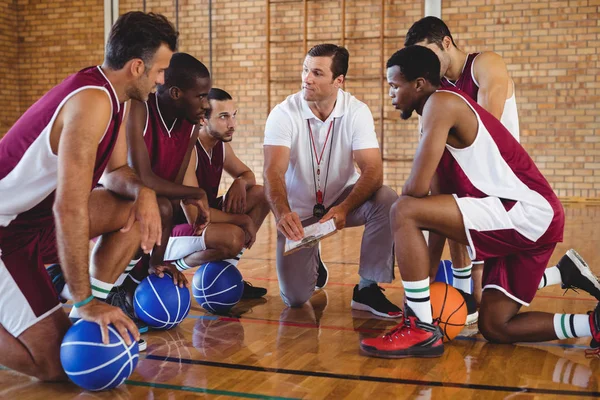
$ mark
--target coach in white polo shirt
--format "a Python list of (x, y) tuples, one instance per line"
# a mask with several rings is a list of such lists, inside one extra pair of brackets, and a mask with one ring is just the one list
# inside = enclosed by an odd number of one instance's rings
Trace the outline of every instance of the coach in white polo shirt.
[[(347, 72), (349, 55), (347, 49), (331, 44), (320, 44), (311, 49), (304, 60), (301, 91), (290, 96), (272, 110), (266, 123), (264, 145), (264, 177), (266, 194), (277, 221), (278, 236), (277, 249), (277, 266), (281, 295), (287, 306), (301, 306), (310, 298), (314, 290), (326, 286), (328, 272), (321, 260), (318, 246), (303, 249), (283, 257), (285, 238), (299, 240), (303, 238), (303, 226), (319, 221), (334, 219), (338, 230), (348, 227), (365, 225), (362, 243), (359, 271), (360, 281), (354, 288), (352, 308), (369, 311), (380, 316), (395, 318), (401, 317), (401, 309), (387, 300), (377, 283), (393, 281), (393, 238), (391, 234), (389, 211), (398, 196), (392, 189), (383, 185), (383, 170), (380, 150), (374, 129), (373, 118), (368, 106), (341, 89)], [(354, 161), (359, 166), (360, 174), (355, 170)]]

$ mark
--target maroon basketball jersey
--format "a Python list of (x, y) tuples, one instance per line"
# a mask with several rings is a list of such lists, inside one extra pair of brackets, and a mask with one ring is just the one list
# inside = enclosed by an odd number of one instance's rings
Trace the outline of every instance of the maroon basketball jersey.
[(220, 182), (222, 174), (225, 156), (225, 146), (224, 142), (217, 143), (213, 148), (211, 156), (206, 152), (199, 139), (196, 143), (197, 162), (196, 169), (196, 174), (199, 186), (206, 191), (208, 198), (209, 206), (212, 208), (218, 208), (218, 204), (217, 199)]
[(457, 88), (468, 95), (473, 100), (477, 101), (477, 97), (479, 88), (473, 77), (472, 70), (472, 66), (475, 59), (480, 53), (472, 53), (467, 55), (467, 59), (464, 65), (460, 76), (457, 81), (453, 83), (444, 76), (441, 80), (441, 88)]
[(195, 126), (183, 118), (179, 118), (174, 121), (170, 127), (167, 126), (162, 116), (158, 102), (158, 97), (154, 94), (150, 94), (148, 101), (146, 102), (147, 114), (146, 125), (144, 131), (144, 140), (147, 147), (152, 169), (155, 174), (168, 181), (174, 181), (180, 169), (188, 147), (190, 138), (193, 133)]
[(526, 237), (535, 242), (539, 240), (543, 243), (562, 241), (564, 222), (564, 214), (563, 207), (549, 184), (526, 151), (514, 138), (504, 125), (463, 92), (455, 88), (439, 90), (443, 92), (450, 92), (462, 98), (474, 112), (478, 120), (478, 130), (476, 138), (469, 147), (461, 149), (454, 148), (447, 144), (437, 169), (438, 179), (442, 193), (454, 194), (458, 197), (470, 197), (479, 198), (494, 197), (499, 199), (517, 228)]
[(124, 105), (119, 103), (115, 90), (104, 74), (101, 68), (97, 66), (84, 69), (67, 78), (44, 95), (21, 116), (0, 142), (0, 226), (7, 226), (15, 219), (28, 223), (33, 223), (43, 218), (52, 218), (52, 208), (57, 181), (58, 157), (52, 153), (49, 143), (51, 128), (60, 110), (67, 100), (82, 90), (91, 89), (102, 90), (110, 97), (112, 108), (112, 115), (105, 132), (98, 145), (91, 189), (96, 186), (111, 156), (123, 117)]

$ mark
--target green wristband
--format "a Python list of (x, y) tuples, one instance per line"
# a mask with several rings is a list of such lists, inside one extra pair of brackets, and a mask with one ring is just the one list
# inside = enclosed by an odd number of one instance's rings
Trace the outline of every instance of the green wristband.
[(81, 301), (74, 303), (73, 306), (75, 308), (79, 308), (87, 304), (93, 300), (95, 296), (91, 295), (89, 297)]

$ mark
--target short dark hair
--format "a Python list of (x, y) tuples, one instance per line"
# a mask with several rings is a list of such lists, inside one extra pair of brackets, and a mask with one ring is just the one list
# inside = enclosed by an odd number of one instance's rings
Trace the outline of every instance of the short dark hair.
[(161, 91), (175, 86), (183, 90), (191, 88), (196, 84), (197, 79), (202, 78), (210, 78), (210, 73), (206, 66), (200, 61), (191, 55), (186, 53), (174, 53), (171, 59), (169, 66), (165, 71), (165, 81), (164, 85), (161, 85)]
[(440, 87), (440, 61), (436, 54), (428, 48), (414, 45), (406, 47), (398, 51), (391, 56), (387, 62), (386, 68), (390, 68), (394, 66), (398, 66), (402, 75), (409, 82), (421, 77), (427, 80), (436, 87)]
[(334, 79), (341, 75), (346, 76), (348, 70), (349, 54), (348, 50), (344, 47), (333, 44), (319, 44), (310, 49), (307, 54), (312, 57), (326, 57), (324, 56), (332, 57), (331, 69), (333, 74)]
[[(219, 88), (214, 88), (213, 86), (209, 92), (207, 98), (210, 104), (210, 100), (221, 101), (233, 100), (231, 95), (227, 92)], [(210, 108), (205, 111), (205, 119), (209, 119), (211, 115), (211, 108), (209, 107)]]
[(453, 44), (456, 48), (456, 45), (448, 27), (440, 18), (429, 16), (421, 19), (413, 24), (407, 32), (404, 45), (407, 46), (411, 46), (416, 44), (425, 40), (428, 43), (436, 43), (442, 50), (442, 42), (444, 37), (449, 36)]
[(148, 67), (156, 52), (163, 42), (173, 51), (177, 51), (177, 45), (178, 33), (167, 19), (163, 15), (136, 11), (126, 13), (120, 16), (111, 29), (106, 46), (105, 55), (105, 60), (108, 67), (115, 70), (121, 69), (129, 61), (136, 58), (142, 59), (145, 65)]

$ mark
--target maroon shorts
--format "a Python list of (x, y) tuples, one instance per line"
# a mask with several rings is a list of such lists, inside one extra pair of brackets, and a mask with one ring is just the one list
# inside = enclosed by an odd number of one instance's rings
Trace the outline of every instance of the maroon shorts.
[(45, 268), (45, 264), (56, 263), (58, 259), (56, 244), (56, 234), (54, 224), (47, 222), (34, 227), (0, 227), (0, 323), (8, 332), (17, 337), (27, 329), (61, 307), (51, 280)]

